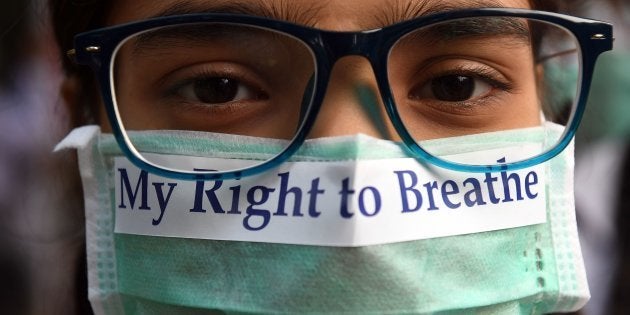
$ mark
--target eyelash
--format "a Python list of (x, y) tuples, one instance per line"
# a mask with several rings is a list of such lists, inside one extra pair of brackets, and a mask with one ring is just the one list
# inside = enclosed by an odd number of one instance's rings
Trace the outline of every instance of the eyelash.
[[(254, 80), (246, 78), (246, 76), (238, 74), (237, 71), (216, 71), (205, 68), (203, 69), (197, 69), (193, 70), (182, 79), (177, 79), (176, 82), (167, 85), (167, 87), (161, 95), (167, 99), (176, 99), (181, 103), (192, 106), (200, 105), (183, 98), (180, 91), (185, 87), (201, 80), (212, 78), (225, 78), (236, 81), (245, 86), (254, 90), (261, 95), (266, 95), (263, 88), (259, 88), (260, 84), (253, 83)], [(234, 101), (221, 104), (226, 106), (231, 105), (237, 105), (235, 103), (241, 103), (244, 101)]]
[[(455, 114), (474, 114), (480, 110), (486, 111), (490, 109), (499, 102), (502, 94), (513, 92), (515, 88), (514, 84), (500, 72), (489, 66), (477, 63), (471, 64), (461, 64), (446, 66), (437, 65), (432, 69), (429, 67), (420, 79), (418, 84), (414, 84), (409, 90), (408, 100), (410, 101), (409, 105), (414, 106), (422, 106), (426, 105), (431, 108), (440, 112)], [(489, 87), (488, 91), (484, 94), (465, 100), (448, 101), (435, 98), (417, 98), (413, 95), (418, 87), (423, 90), (428, 84), (430, 86), (434, 80), (449, 76), (463, 76), (472, 78), (474, 80), (480, 80)]]
[(511, 92), (515, 89), (513, 83), (506, 80), (501, 80), (498, 76), (496, 70), (491, 70), (486, 67), (478, 66), (460, 66), (453, 69), (443, 72), (432, 75), (431, 79), (435, 78), (439, 76), (459, 75), (464, 76), (469, 76), (474, 78), (483, 80), (491, 86), (506, 92)]

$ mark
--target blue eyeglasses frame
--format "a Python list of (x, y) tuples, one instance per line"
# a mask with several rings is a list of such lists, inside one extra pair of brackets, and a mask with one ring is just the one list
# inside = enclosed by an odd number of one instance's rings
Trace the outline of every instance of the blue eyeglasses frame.
[[(219, 180), (239, 178), (260, 173), (276, 167), (296, 152), (305, 140), (315, 121), (325, 95), (327, 85), (333, 65), (342, 57), (353, 55), (363, 56), (368, 59), (373, 69), (386, 112), (394, 127), (410, 152), (417, 158), (443, 168), (466, 172), (490, 172), (526, 168), (549, 160), (564, 150), (574, 136), (583, 115), (596, 60), (601, 53), (613, 49), (612, 25), (608, 23), (549, 12), (524, 9), (492, 8), (479, 8), (441, 12), (405, 21), (382, 28), (355, 32), (339, 32), (322, 30), (258, 16), (218, 13), (206, 13), (166, 16), (89, 31), (75, 36), (74, 49), (75, 60), (78, 64), (89, 65), (96, 73), (113, 133), (122, 151), (133, 164), (156, 175), (177, 179), (196, 180)], [(312, 52), (316, 60), (314, 91), (304, 120), (290, 144), (278, 155), (258, 165), (242, 169), (223, 172), (184, 172), (158, 166), (144, 159), (135, 149), (124, 131), (114, 100), (111, 73), (113, 66), (113, 57), (117, 49), (125, 39), (134, 34), (156, 28), (181, 24), (204, 23), (219, 22), (259, 27), (287, 34), (302, 41)], [(388, 79), (387, 60), (390, 50), (401, 37), (422, 27), (437, 23), (456, 19), (476, 17), (499, 17), (497, 16), (526, 18), (559, 25), (573, 34), (579, 45), (582, 63), (577, 102), (565, 131), (557, 145), (537, 156), (525, 160), (499, 165), (465, 165), (444, 160), (429, 153), (420, 147), (405, 128), (395, 106)]]

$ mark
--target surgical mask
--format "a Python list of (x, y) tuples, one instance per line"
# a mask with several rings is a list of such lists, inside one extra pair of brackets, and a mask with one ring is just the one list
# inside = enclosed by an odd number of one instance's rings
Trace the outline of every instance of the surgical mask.
[[(89, 297), (96, 314), (197, 314), (212, 311), (231, 313), (498, 313), (526, 314), (572, 311), (584, 306), (589, 296), (577, 234), (573, 198), (573, 146), (551, 160), (534, 168), (511, 172), (469, 174), (442, 170), (409, 158), (398, 144), (361, 135), (309, 140), (289, 162), (262, 175), (221, 182), (177, 181), (161, 178), (137, 169), (123, 157), (112, 135), (101, 134), (97, 126), (77, 128), (57, 148), (77, 148), (85, 198)], [(556, 139), (562, 128), (546, 122), (543, 127), (430, 141), (434, 152), (446, 155), (455, 147), (464, 159), (512, 159), (493, 155), (497, 148), (512, 147), (515, 160), (519, 151), (542, 145), (546, 139)], [(187, 140), (199, 142), (198, 152), (184, 152), (175, 146), (155, 156), (192, 168), (210, 168), (218, 163), (240, 163), (235, 159), (258, 158), (272, 140), (252, 138), (223, 138), (219, 136), (206, 140), (202, 134), (186, 134)], [(223, 141), (232, 146), (233, 156), (198, 157), (204, 150), (204, 141)], [(181, 143), (182, 133), (143, 132), (143, 142)]]

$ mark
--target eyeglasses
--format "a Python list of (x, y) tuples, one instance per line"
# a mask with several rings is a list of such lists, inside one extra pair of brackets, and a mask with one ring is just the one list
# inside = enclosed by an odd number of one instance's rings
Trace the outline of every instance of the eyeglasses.
[[(256, 174), (277, 166), (296, 152), (312, 129), (326, 92), (333, 65), (342, 57), (353, 55), (365, 57), (370, 63), (382, 101), (381, 116), (388, 117), (387, 128), (401, 139), (413, 156), (447, 169), (471, 172), (485, 172), (528, 167), (547, 161), (562, 151), (574, 135), (584, 110), (594, 65), (599, 54), (612, 49), (612, 26), (606, 23), (558, 14), (531, 10), (483, 8), (437, 13), (374, 30), (355, 32), (332, 32), (260, 17), (229, 14), (194, 14), (162, 17), (87, 32), (76, 36), (74, 53), (77, 63), (91, 66), (97, 75), (113, 132), (122, 150), (131, 161), (143, 169), (163, 176), (185, 179), (227, 179)], [(146, 131), (168, 131), (246, 136), (282, 139), (259, 160), (251, 160), (245, 167), (207, 171), (174, 168), (153, 157), (141, 134)], [(542, 149), (510, 163), (467, 164), (433, 150), (430, 144), (434, 139), (500, 132), (540, 126), (543, 120), (563, 121), (564, 132), (552, 141), (546, 141)]]

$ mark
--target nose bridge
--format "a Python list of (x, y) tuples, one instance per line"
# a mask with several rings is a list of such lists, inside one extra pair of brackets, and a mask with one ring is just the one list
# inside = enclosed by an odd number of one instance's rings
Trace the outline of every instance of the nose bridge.
[(377, 83), (375, 69), (374, 58), (380, 42), (378, 37), (380, 33), (375, 31), (349, 32), (339, 32), (329, 31), (322, 33), (321, 37), (329, 57), (330, 75), (326, 88), (326, 92), (314, 125), (309, 134), (310, 138), (355, 134), (360, 133), (385, 139), (398, 139), (382, 103)]
[(351, 48), (347, 46), (348, 50), (341, 54), (339, 59), (334, 63), (326, 89), (324, 98), (314, 126), (309, 135), (310, 138), (355, 134), (360, 133), (385, 139), (393, 139), (397, 138), (383, 106), (372, 66), (363, 54), (349, 54)]

